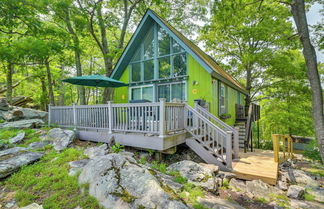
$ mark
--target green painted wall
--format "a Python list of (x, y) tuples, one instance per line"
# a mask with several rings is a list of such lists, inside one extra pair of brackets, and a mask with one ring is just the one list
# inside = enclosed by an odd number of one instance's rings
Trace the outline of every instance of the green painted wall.
[[(127, 103), (128, 101), (128, 87), (118, 87), (120, 88), (116, 88), (114, 92), (114, 102), (117, 103)], [(129, 67), (127, 67), (125, 71), (123, 73), (120, 79), (119, 80), (125, 83), (129, 83)]]
[[(212, 84), (211, 75), (195, 60), (192, 56), (188, 54), (188, 94), (187, 92), (188, 98), (188, 103), (190, 106), (194, 106), (194, 100), (197, 99), (204, 99), (210, 104), (208, 105), (212, 105)], [(197, 84), (194, 84), (194, 80), (195, 82)]]

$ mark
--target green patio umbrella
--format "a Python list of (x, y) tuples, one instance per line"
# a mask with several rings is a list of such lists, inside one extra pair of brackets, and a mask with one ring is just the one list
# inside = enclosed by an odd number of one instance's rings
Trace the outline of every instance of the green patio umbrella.
[(126, 84), (120, 81), (110, 78), (106, 76), (95, 74), (97, 75), (78, 76), (65, 79), (61, 81), (66, 82), (72, 84), (86, 86), (91, 86), (96, 87), (96, 105), (98, 102), (98, 87), (111, 87), (115, 88), (119, 87), (128, 86), (128, 84)]

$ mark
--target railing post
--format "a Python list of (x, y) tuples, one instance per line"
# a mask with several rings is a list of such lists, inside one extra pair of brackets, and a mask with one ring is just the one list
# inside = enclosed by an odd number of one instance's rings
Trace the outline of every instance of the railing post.
[(198, 108), (199, 102), (195, 100), (194, 103), (194, 109), (197, 110)]
[(48, 104), (48, 127), (50, 127), (51, 121), (51, 104)]
[(166, 128), (165, 113), (165, 105), (166, 99), (164, 98), (160, 98), (160, 111), (159, 109), (160, 117), (160, 124), (159, 137), (164, 137), (166, 134)]
[(111, 134), (112, 134), (112, 126), (113, 128), (112, 120), (113, 122), (112, 115), (112, 102), (110, 101), (108, 101), (108, 133)]
[(226, 134), (226, 163), (228, 168), (232, 168), (232, 136), (233, 132), (231, 131), (227, 131)]
[(279, 134), (272, 134), (273, 146), (274, 156), (274, 160), (275, 162), (279, 162)]
[(239, 129), (238, 127), (234, 127), (233, 138), (234, 140), (233, 145), (234, 157), (235, 159), (239, 158)]
[(74, 129), (75, 131), (77, 126), (76, 113), (76, 107), (74, 106), (76, 106), (74, 102), (72, 106), (73, 106), (73, 119)]

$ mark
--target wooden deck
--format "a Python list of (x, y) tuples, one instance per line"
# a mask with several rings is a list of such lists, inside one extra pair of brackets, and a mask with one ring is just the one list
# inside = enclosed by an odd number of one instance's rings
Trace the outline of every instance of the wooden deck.
[(240, 157), (239, 161), (233, 162), (233, 171), (237, 177), (246, 180), (252, 180), (259, 179), (269, 184), (274, 185), (276, 184), (278, 173), (278, 163), (274, 162), (273, 152), (269, 150), (255, 150), (254, 152), (250, 152), (244, 153), (242, 150), (239, 155)]

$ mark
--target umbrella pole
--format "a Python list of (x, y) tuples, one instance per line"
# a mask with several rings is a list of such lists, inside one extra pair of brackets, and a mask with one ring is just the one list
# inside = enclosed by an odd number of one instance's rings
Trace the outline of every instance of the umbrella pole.
[(98, 104), (98, 87), (96, 85), (96, 104)]

